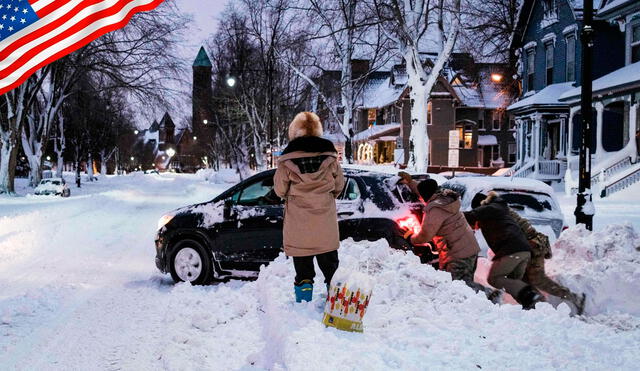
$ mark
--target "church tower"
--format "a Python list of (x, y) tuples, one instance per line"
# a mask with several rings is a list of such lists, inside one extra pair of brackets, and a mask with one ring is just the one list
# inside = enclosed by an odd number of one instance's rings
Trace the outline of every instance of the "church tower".
[(201, 47), (193, 64), (193, 70), (192, 111), (192, 128), (195, 135), (204, 139), (208, 130), (204, 129), (212, 124), (212, 116), (211, 112), (212, 98), (212, 64), (204, 48), (205, 47)]

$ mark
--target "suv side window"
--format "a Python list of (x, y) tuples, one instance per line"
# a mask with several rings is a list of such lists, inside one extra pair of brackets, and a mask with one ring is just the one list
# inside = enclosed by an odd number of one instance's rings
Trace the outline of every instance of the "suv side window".
[(347, 178), (346, 184), (338, 198), (338, 200), (349, 201), (353, 201), (357, 200), (361, 198), (361, 193), (356, 181), (352, 178)]
[(276, 195), (273, 189), (274, 185), (272, 177), (267, 177), (259, 180), (234, 193), (231, 198), (234, 204), (245, 206), (254, 206), (277, 205), (282, 203), (281, 199)]

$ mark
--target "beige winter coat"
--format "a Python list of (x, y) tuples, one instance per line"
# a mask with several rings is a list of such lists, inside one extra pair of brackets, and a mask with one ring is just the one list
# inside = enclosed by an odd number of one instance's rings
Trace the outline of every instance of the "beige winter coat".
[[(283, 155), (278, 161), (278, 167), (274, 177), (275, 189), (276, 194), (285, 200), (285, 208), (283, 234), (285, 252), (287, 256), (297, 257), (317, 255), (339, 249), (339, 234), (335, 199), (340, 193), (344, 186), (344, 177), (335, 152), (310, 152), (296, 151)], [(318, 170), (312, 173), (302, 173), (298, 167), (292, 160), (307, 157), (314, 157), (323, 155), (328, 156), (321, 164)]]
[(480, 249), (474, 234), (460, 209), (460, 202), (458, 194), (453, 191), (445, 189), (437, 192), (432, 196), (424, 210), (424, 214), (422, 224), (421, 231), (411, 238), (414, 244), (423, 244), (428, 242), (433, 239), (439, 252), (439, 262), (441, 269), (448, 263), (454, 260), (471, 257), (478, 254)]

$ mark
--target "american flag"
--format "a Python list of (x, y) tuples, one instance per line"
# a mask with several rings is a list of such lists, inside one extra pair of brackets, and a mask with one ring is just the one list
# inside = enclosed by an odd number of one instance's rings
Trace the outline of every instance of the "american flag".
[(0, 0), (0, 95), (18, 86), (37, 70), (50, 63), (84, 46), (95, 39), (109, 32), (125, 26), (133, 15), (138, 12), (152, 10), (164, 0)]

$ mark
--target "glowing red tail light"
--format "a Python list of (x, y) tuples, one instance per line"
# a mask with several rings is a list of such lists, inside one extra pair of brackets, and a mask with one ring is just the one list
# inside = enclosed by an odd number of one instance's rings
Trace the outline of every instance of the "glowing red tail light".
[(413, 215), (410, 215), (410, 216), (402, 218), (397, 220), (397, 223), (400, 228), (412, 231), (415, 234), (419, 233), (421, 229), (421, 225), (417, 218)]

